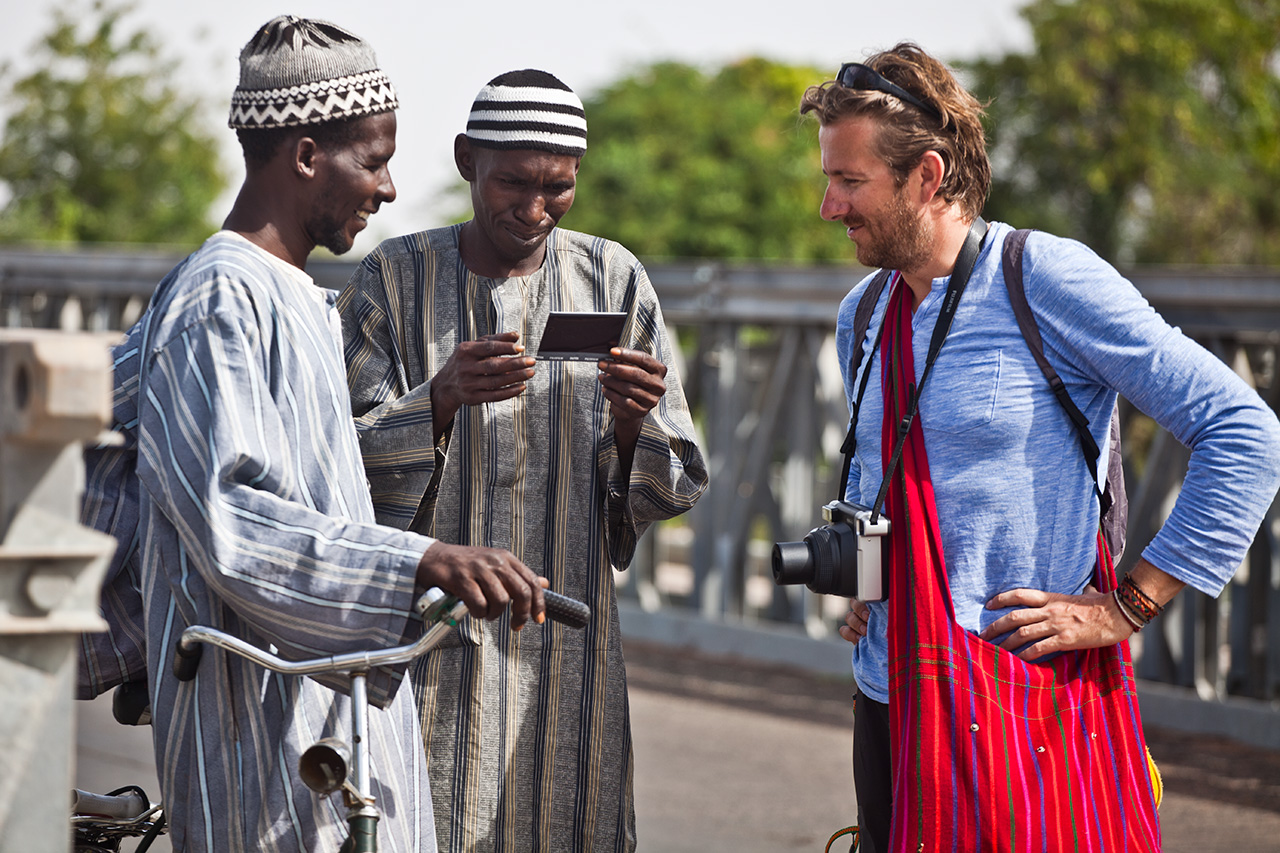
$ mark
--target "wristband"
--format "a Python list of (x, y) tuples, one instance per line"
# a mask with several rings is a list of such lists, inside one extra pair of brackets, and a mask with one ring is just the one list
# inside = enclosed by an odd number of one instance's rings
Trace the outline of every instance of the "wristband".
[(1140, 632), (1144, 624), (1137, 619), (1134, 615), (1132, 615), (1121, 599), (1117, 588), (1113, 593), (1113, 598), (1125, 621), (1128, 622), (1135, 633)]
[(1157, 603), (1138, 587), (1131, 575), (1126, 575), (1117, 588), (1116, 592), (1117, 600), (1124, 604), (1130, 613), (1144, 626), (1150, 622), (1164, 610), (1163, 606)]

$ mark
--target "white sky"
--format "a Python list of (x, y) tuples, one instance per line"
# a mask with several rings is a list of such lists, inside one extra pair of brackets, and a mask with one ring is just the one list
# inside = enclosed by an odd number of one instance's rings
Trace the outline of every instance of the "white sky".
[[(440, 2), (299, 0), (276, 8), (255, 0), (135, 0), (135, 11), (125, 19), (127, 32), (142, 25), (164, 40), (166, 56), (180, 60), (180, 86), (205, 96), (212, 106), (211, 130), (225, 138), (224, 161), (234, 183), (216, 216), (228, 207), (243, 174), (234, 135), (223, 122), (237, 80), (237, 52), (261, 24), (278, 13), (330, 19), (370, 41), (400, 95), (398, 150), (391, 164), (399, 200), (384, 208), (358, 240), (352, 256), (359, 257), (387, 236), (442, 224), (447, 214), (437, 194), (453, 181), (452, 138), (463, 129), (472, 99), (485, 81), (507, 70), (534, 66), (554, 73), (583, 96), (654, 60), (677, 60), (711, 68), (750, 55), (831, 69), (908, 38), (946, 61), (1028, 48), (1029, 30), (1016, 12), (1027, 0), (853, 0), (819, 3), (802, 0), (715, 2), (708, 0), (594, 0), (590, 3), (463, 0)], [(7, 3), (0, 35), (0, 59), (18, 73), (26, 68), (31, 47), (51, 25), (55, 0)], [(590, 150), (582, 168), (590, 169)]]

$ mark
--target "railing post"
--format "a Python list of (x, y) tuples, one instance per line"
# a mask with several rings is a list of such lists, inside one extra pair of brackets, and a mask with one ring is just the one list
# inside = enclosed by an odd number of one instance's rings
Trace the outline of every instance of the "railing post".
[(104, 429), (110, 409), (110, 366), (103, 337), (30, 330), (0, 330), (0, 853), (69, 850), (69, 798), (74, 745), (73, 702), (79, 633), (106, 628), (98, 612), (99, 589), (115, 540), (79, 525), (79, 506), (84, 480), (81, 446)]
[(720, 620), (725, 612), (731, 545), (727, 537), (728, 521), (736, 505), (735, 486), (728, 475), (732, 471), (736, 450), (736, 429), (739, 413), (735, 391), (738, 381), (737, 327), (729, 322), (713, 325), (711, 333), (714, 344), (709, 353), (713, 361), (714, 382), (705, 388), (708, 400), (708, 446), (705, 450), (710, 480), (708, 491), (695, 506), (698, 522), (698, 534), (695, 539), (695, 598), (699, 612), (705, 619)]

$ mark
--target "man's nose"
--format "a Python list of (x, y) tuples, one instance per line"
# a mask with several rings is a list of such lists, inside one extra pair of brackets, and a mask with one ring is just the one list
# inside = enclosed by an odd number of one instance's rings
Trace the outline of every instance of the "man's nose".
[(390, 169), (386, 169), (378, 188), (378, 196), (381, 203), (391, 203), (396, 199), (397, 195), (396, 189), (389, 170)]
[(523, 222), (530, 225), (535, 225), (541, 222), (545, 213), (545, 196), (541, 193), (532, 193), (524, 198), (521, 204), (516, 207), (516, 216)]
[(824, 193), (820, 208), (820, 215), (824, 220), (837, 221), (843, 218), (849, 208), (848, 204), (836, 195), (829, 184)]

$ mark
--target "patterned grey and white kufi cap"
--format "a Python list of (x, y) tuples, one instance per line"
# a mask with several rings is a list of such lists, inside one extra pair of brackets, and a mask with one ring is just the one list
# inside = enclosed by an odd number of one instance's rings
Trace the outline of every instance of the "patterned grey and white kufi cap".
[(372, 46), (350, 32), (327, 21), (280, 15), (262, 26), (240, 53), (240, 81), (232, 97), (229, 126), (233, 128), (256, 129), (295, 126), (386, 112), (399, 107), (394, 87), (378, 66)]
[(476, 145), (487, 148), (537, 150), (580, 157), (585, 153), (587, 130), (583, 104), (576, 94), (558, 78), (544, 71), (527, 69), (505, 73), (493, 79), (481, 89), (473, 103), (465, 135)]

